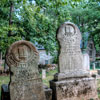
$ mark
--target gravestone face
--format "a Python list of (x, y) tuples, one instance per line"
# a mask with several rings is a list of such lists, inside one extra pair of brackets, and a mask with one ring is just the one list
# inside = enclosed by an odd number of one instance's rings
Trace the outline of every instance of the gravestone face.
[(35, 47), (30, 42), (22, 40), (23, 41), (14, 42), (16, 43), (12, 44), (8, 50), (7, 54), (6, 55), (6, 62), (10, 68), (11, 73), (10, 88), (10, 94), (11, 100), (45, 100), (45, 97), (43, 89), (41, 80), (39, 76), (38, 67), (39, 54)]
[(57, 36), (58, 40), (60, 43), (61, 48), (59, 58), (59, 71), (62, 72), (66, 72), (78, 70), (82, 70), (83, 68), (83, 58), (80, 47), (81, 35), (81, 34), (77, 26), (69, 22), (64, 23), (60, 28), (59, 28)]
[(58, 28), (57, 38), (59, 41), (60, 45), (61, 49), (60, 47), (59, 64), (59, 72), (54, 75), (54, 79), (51, 81), (50, 82), (50, 86), (53, 91), (53, 100), (88, 100), (92, 99), (96, 100), (98, 98), (97, 96), (96, 83), (96, 79), (90, 76), (89, 70), (88, 72), (86, 68), (84, 68), (83, 63), (83, 54), (81, 53), (80, 44), (81, 38), (81, 34), (77, 26), (72, 23), (68, 22), (66, 22), (62, 25), (61, 25), (59, 29)]

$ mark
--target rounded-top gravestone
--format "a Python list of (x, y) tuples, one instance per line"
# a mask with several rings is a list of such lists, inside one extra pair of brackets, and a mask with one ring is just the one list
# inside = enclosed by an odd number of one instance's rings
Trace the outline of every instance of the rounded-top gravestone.
[(74, 24), (70, 22), (66, 22), (60, 26), (57, 32), (57, 38), (59, 42), (60, 46), (59, 62), (59, 73), (55, 75), (55, 79), (60, 80), (58, 79), (69, 77), (78, 77), (89, 76), (89, 72), (86, 70), (84, 70), (83, 61), (83, 57), (80, 47), (81, 37), (82, 39), (81, 34), (79, 28)]
[(59, 28), (57, 36), (58, 40), (60, 43), (61, 48), (59, 58), (59, 64), (60, 72), (66, 72), (76, 70), (81, 70), (83, 66), (82, 63), (83, 65), (83, 58), (80, 47), (81, 35), (80, 31), (79, 31), (78, 27), (75, 27), (77, 26), (69, 22), (64, 23), (60, 28)]
[(11, 75), (10, 76), (11, 78), (9, 87), (10, 89), (10, 96), (11, 100), (45, 100), (45, 97), (43, 89), (42, 82), (39, 75), (38, 68), (39, 54), (34, 45), (31, 43), (27, 41), (23, 40), (16, 42), (11, 45), (7, 52), (6, 57), (6, 62), (10, 68)]
[(54, 75), (54, 79), (51, 81), (50, 82), (50, 87), (52, 88), (53, 92), (53, 100), (88, 100), (92, 99), (96, 100), (96, 99), (98, 100), (97, 94), (96, 83), (96, 79), (90, 76), (90, 74), (88, 70), (83, 65), (83, 55), (80, 48), (81, 36), (81, 34), (77, 26), (74, 24), (70, 22), (66, 22), (60, 26), (57, 33), (57, 38), (60, 44), (59, 64), (59, 72)]

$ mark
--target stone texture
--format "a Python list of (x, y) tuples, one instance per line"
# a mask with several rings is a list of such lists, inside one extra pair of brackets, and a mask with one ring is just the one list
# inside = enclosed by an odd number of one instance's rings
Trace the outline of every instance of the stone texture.
[(54, 81), (53, 79), (50, 83), (50, 87), (52, 88), (53, 92), (53, 100), (87, 100), (92, 99), (92, 98), (96, 100), (97, 98), (96, 81), (96, 79), (91, 77), (89, 72), (83, 65), (83, 56), (81, 52), (80, 45), (81, 38), (81, 34), (77, 26), (70, 22), (65, 22), (64, 24), (59, 27), (57, 34), (57, 38), (60, 44), (60, 48), (59, 61), (58, 69), (59, 67), (59, 72), (54, 75)]
[(74, 74), (76, 70), (77, 71), (76, 76), (77, 76), (79, 70), (79, 74), (81, 70), (83, 74), (84, 72), (84, 75), (87, 73), (85, 69), (84, 71), (83, 62), (83, 56), (81, 52), (80, 45), (81, 38), (81, 34), (77, 26), (70, 22), (65, 22), (63, 25), (62, 24), (58, 30), (57, 34), (57, 38), (60, 44), (61, 49), (60, 47), (59, 63), (59, 73), (69, 73), (69, 74), (74, 72)]
[(46, 69), (42, 69), (42, 79), (45, 79), (46, 77)]
[[(1, 100), (10, 100), (10, 95), (9, 91), (8, 86), (7, 84), (3, 84), (1, 87)], [(48, 88), (47, 86), (43, 86), (46, 98), (46, 100), (52, 100), (52, 89)], [(28, 99), (27, 98), (27, 100), (28, 100)]]
[(10, 96), (11, 100), (46, 100), (41, 79), (39, 75), (38, 68), (38, 64), (39, 56), (38, 52), (32, 43), (31, 43), (27, 41), (21, 40), (23, 41), (19, 41), (12, 44), (8, 50), (6, 56), (6, 62), (10, 68), (11, 75), (10, 76), (11, 78), (9, 87), (10, 89)]
[(100, 75), (100, 69), (97, 70), (98, 75)]
[(93, 100), (91, 99), (96, 100), (98, 100), (96, 88), (96, 81), (95, 79), (91, 77), (92, 78), (75, 78), (59, 81), (52, 81), (50, 82), (52, 90), (53, 90), (53, 100)]
[(46, 98), (46, 100), (52, 100), (52, 89), (51, 89), (44, 85), (44, 89)]
[(82, 71), (75, 70), (75, 72), (70, 72), (70, 75), (69, 72), (63, 73), (56, 73), (54, 76), (54, 80), (56, 81), (59, 80), (57, 81), (62, 80), (72, 78), (80, 78), (92, 76), (88, 73), (90, 72), (86, 72), (86, 73)]

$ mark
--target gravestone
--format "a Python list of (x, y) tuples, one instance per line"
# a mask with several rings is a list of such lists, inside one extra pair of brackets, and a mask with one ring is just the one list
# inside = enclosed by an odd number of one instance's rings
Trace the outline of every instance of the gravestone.
[(87, 69), (85, 70), (90, 71), (90, 59), (88, 54), (86, 53), (84, 53), (83, 56), (83, 65), (84, 69)]
[(45, 94), (43, 88), (42, 82), (40, 76), (39, 77), (38, 66), (39, 54), (37, 50), (36, 49), (33, 44), (27, 41), (22, 40), (17, 42), (16, 42), (11, 45), (7, 52), (6, 57), (6, 62), (10, 68), (10, 74), (11, 72), (10, 78), (10, 82), (9, 86), (10, 92), (10, 100), (45, 100)]
[(52, 88), (53, 92), (53, 100), (88, 100), (92, 98), (95, 99), (97, 98), (96, 83), (96, 79), (90, 76), (90, 74), (83, 65), (83, 56), (81, 52), (80, 45), (81, 38), (81, 34), (77, 26), (70, 22), (65, 22), (64, 24), (59, 27), (57, 34), (57, 38), (60, 44), (59, 64), (58, 69), (59, 67), (59, 69), (58, 73), (54, 75), (54, 80), (50, 81), (50, 87)]

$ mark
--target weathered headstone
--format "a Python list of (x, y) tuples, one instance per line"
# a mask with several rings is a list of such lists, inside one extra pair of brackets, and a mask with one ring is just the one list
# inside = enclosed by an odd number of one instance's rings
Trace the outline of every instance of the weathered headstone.
[(39, 54), (35, 47), (34, 48), (33, 44), (27, 41), (21, 40), (23, 41), (19, 41), (12, 44), (8, 50), (6, 56), (6, 62), (10, 68), (11, 75), (10, 76), (11, 78), (9, 87), (10, 91), (10, 96), (11, 100), (45, 100), (45, 96), (42, 83), (40, 76), (39, 77), (38, 66)]
[(83, 56), (83, 66), (85, 70), (90, 71), (90, 59), (88, 54), (86, 53), (84, 53)]
[(53, 90), (53, 100), (88, 100), (92, 98), (94, 99), (97, 98), (96, 84), (96, 80), (92, 77), (90, 75), (88, 71), (84, 68), (83, 63), (83, 56), (81, 52), (80, 45), (81, 38), (81, 34), (77, 26), (72, 23), (68, 22), (65, 22), (64, 24), (59, 27), (57, 34), (57, 38), (60, 44), (61, 49), (60, 47), (59, 64), (59, 71), (58, 73), (54, 75), (54, 80), (50, 81), (50, 86)]
[(64, 23), (59, 29), (57, 34), (57, 38), (60, 44), (61, 50), (60, 48), (59, 63), (59, 73), (55, 75), (55, 79), (59, 80), (63, 78), (69, 77), (80, 76), (78, 77), (83, 76), (81, 77), (85, 76), (89, 76), (89, 75), (88, 71), (85, 70), (83, 64), (83, 56), (81, 52), (80, 45), (81, 38), (81, 34), (77, 26), (73, 24), (68, 22), (69, 23)]

